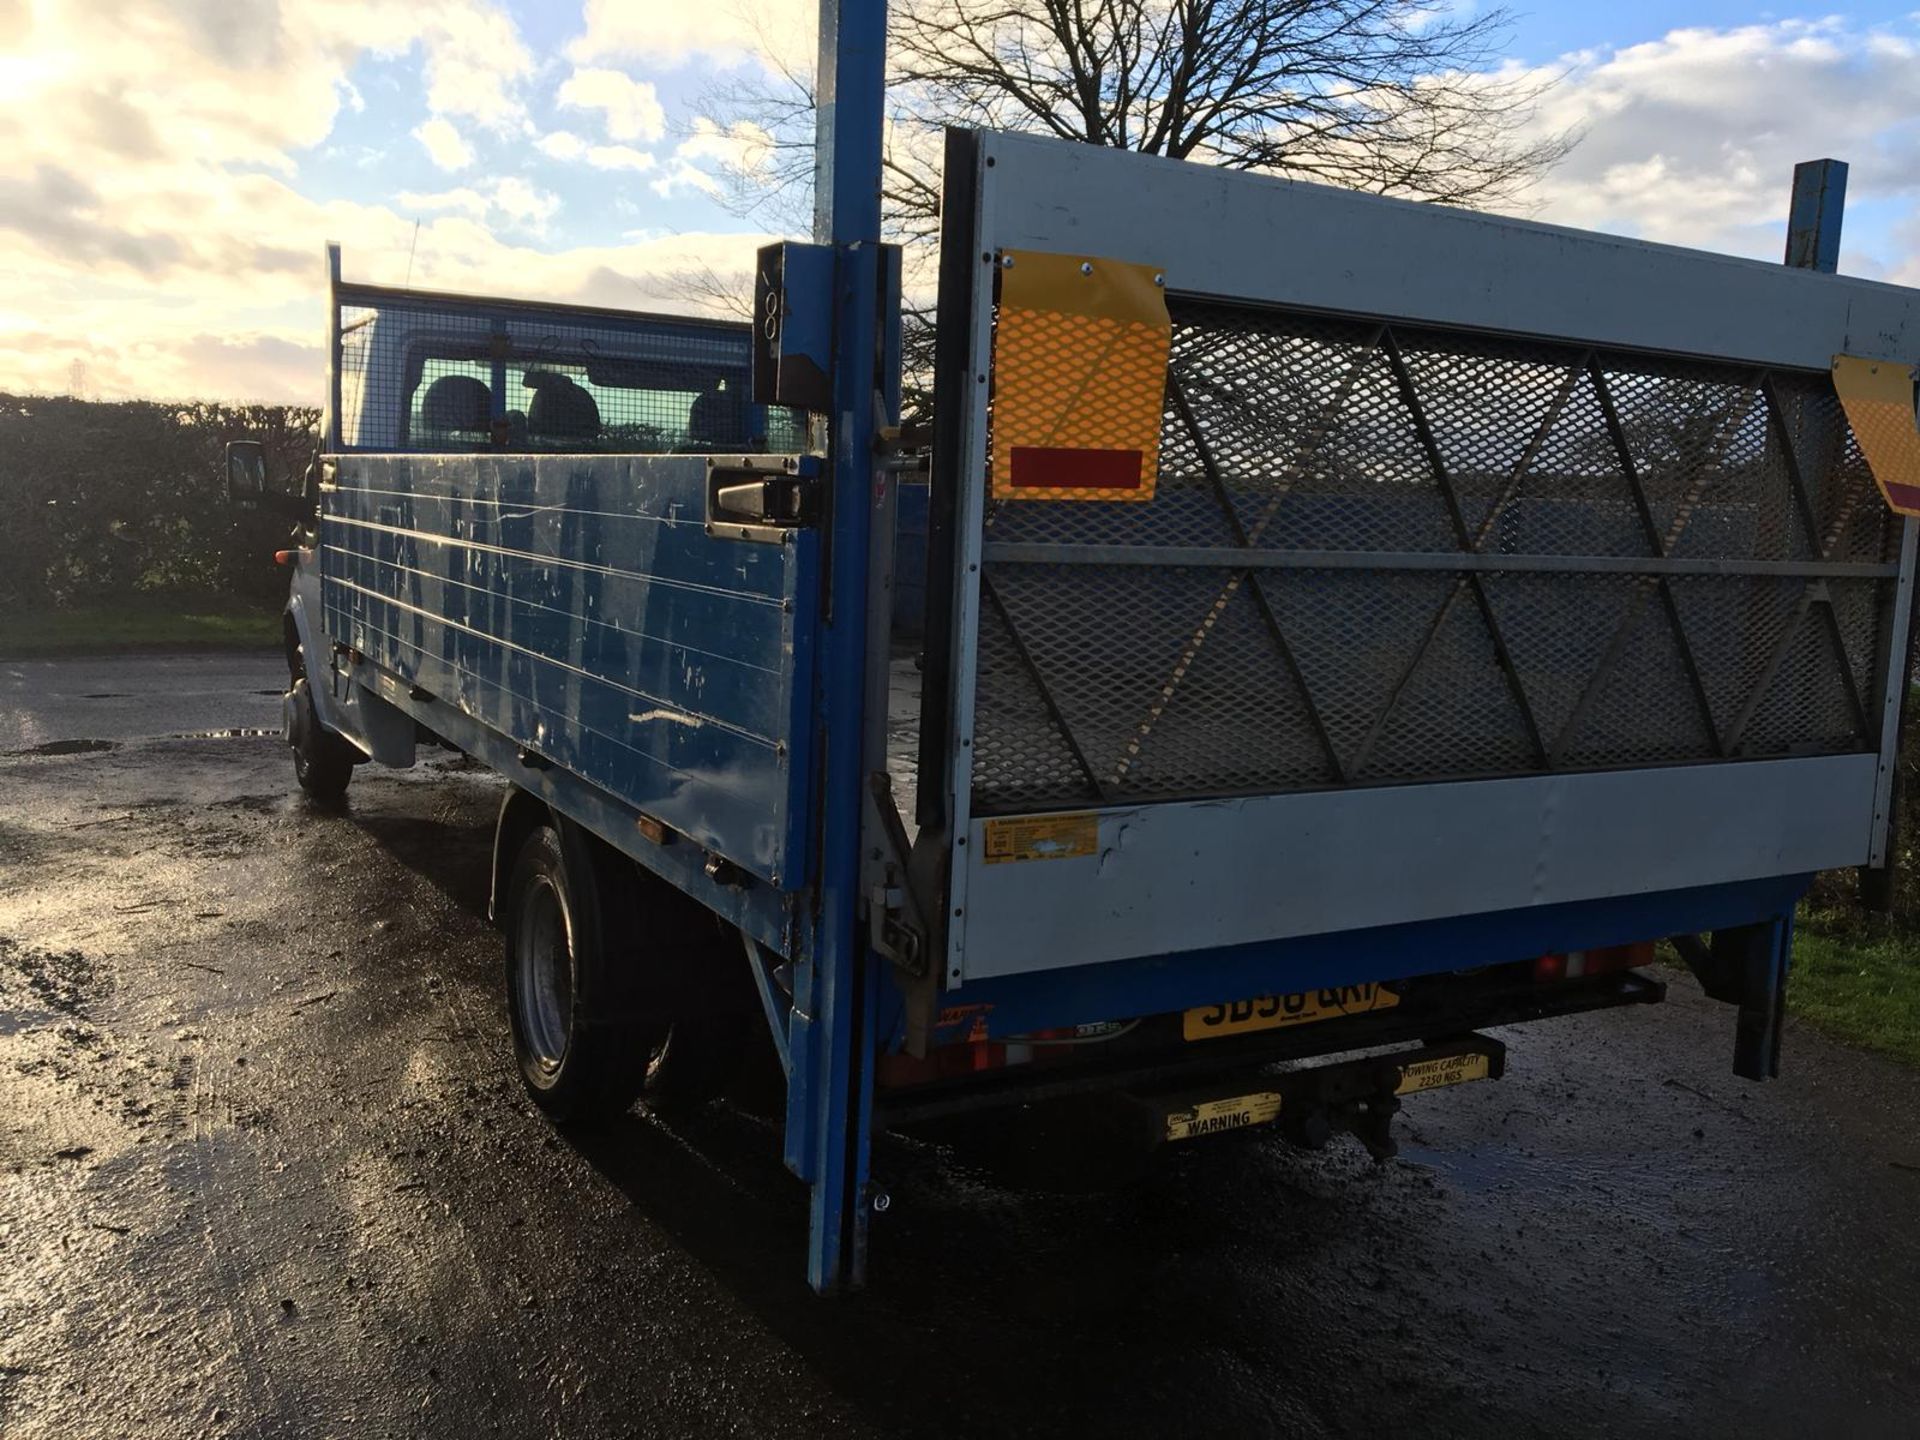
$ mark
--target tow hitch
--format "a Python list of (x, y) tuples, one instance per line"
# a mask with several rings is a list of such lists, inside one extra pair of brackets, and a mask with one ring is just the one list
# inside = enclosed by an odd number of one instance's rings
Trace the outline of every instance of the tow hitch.
[(1286, 1139), (1311, 1150), (1323, 1147), (1335, 1134), (1352, 1133), (1377, 1161), (1398, 1153), (1390, 1128), (1404, 1095), (1504, 1075), (1505, 1048), (1503, 1042), (1477, 1034), (1449, 1041), (1322, 1066), (1269, 1073), (1252, 1082), (1244, 1079), (1135, 1097), (1147, 1109), (1156, 1141), (1173, 1142), (1276, 1122)]

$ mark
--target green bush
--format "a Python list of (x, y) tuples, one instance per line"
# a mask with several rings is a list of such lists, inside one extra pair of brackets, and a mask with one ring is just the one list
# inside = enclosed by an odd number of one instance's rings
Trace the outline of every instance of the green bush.
[(229, 439), (260, 439), (267, 447), (269, 475), (293, 486), (303, 473), (317, 440), (319, 412), (311, 407), (138, 401), (114, 402), (0, 394), (0, 611), (18, 617), (22, 612), (201, 600), (255, 605), (271, 603), (284, 591), (284, 574), (270, 560), (289, 529), (284, 514), (230, 506), (225, 499), (224, 444)]

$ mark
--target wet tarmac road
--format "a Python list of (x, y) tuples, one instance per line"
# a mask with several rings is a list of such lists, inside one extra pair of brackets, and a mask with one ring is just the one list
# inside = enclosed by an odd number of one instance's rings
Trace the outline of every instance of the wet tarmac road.
[[(1508, 1080), (1409, 1099), (1405, 1159), (1376, 1168), (1349, 1144), (1305, 1155), (1264, 1134), (1223, 1137), (1137, 1163), (1094, 1150), (1066, 1158), (1028, 1131), (1029, 1164), (921, 1140), (887, 1143), (878, 1163), (896, 1203), (876, 1225), (874, 1288), (847, 1304), (816, 1302), (800, 1282), (805, 1205), (766, 1122), (724, 1105), (673, 1129), (640, 1112), (590, 1142), (556, 1136), (519, 1095), (500, 998), (499, 943), (482, 919), (495, 779), (443, 761), (403, 774), (360, 772), (346, 815), (315, 812), (296, 797), (284, 751), (272, 738), (131, 739), (109, 748), (0, 757), (0, 1432), (10, 1440), (115, 1435), (847, 1435), (1914, 1434), (1920, 1427), (1919, 1077), (1794, 1030), (1783, 1081), (1757, 1088), (1731, 1077), (1732, 1014), (1678, 980), (1670, 1004), (1514, 1030)], [(250, 727), (277, 670), (239, 671), (229, 709), (146, 721), (152, 734)], [(44, 718), (33, 745), (90, 737)]]
[(277, 651), (197, 654), (138, 654), (67, 659), (0, 660), (0, 754), (86, 739), (116, 741), (131, 738), (204, 733), (238, 728), (279, 730), (286, 668)]

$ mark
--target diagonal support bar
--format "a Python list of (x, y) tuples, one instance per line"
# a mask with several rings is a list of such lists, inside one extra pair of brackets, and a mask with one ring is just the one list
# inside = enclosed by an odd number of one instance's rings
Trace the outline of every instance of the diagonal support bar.
[(980, 579), (981, 596), (994, 610), (1003, 625), (1019, 659), (1035, 685), (1050, 718), (1062, 737), (1095, 799), (1105, 802), (1107, 793), (1077, 740), (1043, 675), (1019, 631), (1003, 599), (989, 577), (983, 573)]
[[(1661, 535), (1603, 368), (1594, 354), (1588, 354), (1588, 372), (1601, 409), (1604, 425), (1630, 490), (1648, 547), (1656, 559), (1667, 559), (1672, 541)], [(1720, 737), (1698, 661), (1687, 634), (1670, 580), (1663, 574), (1653, 580), (1669, 629), (1676, 643), (1699, 719), (1716, 755), (1728, 753)], [(1577, 736), (1587, 714), (1619, 660), (1648, 594), (1645, 586), (1637, 586), (1628, 613), (1609, 645), (1609, 657), (1599, 668), (1593, 684), (1583, 693), (1571, 719), (1556, 742), (1556, 752), (1563, 754)], [(1690, 517), (1692, 502), (1685, 507)]]
[[(1378, 324), (1352, 360), (1340, 382), (1321, 409), (1296, 456), (1277, 481), (1261, 515), (1251, 527), (1243, 527), (1194, 416), (1177, 367), (1169, 366), (1168, 387), (1199, 451), (1216, 500), (1238, 545), (1250, 550), (1256, 546), (1300, 475), (1306, 471), (1335, 427), (1359, 379), (1379, 347), (1387, 327)], [(1244, 569), (1233, 574), (1202, 618), (1123, 755), (1116, 761), (1115, 780), (1123, 782), (1146, 740), (1159, 721), (1212, 630), (1248, 574)], [(1264, 621), (1301, 689), (1315, 728), (1337, 777), (1343, 773), (1291, 650), (1280, 633), (1263, 591), (1252, 586)]]
[[(1346, 777), (1321, 714), (1306, 683), (1305, 676), (1264, 591), (1251, 570), (1244, 569), (1232, 574), (1207, 619), (1190, 643), (1195, 651), (1241, 584), (1247, 586), (1267, 632), (1302, 699), (1314, 734), (1336, 782), (1344, 782)], [(1190, 434), (1216, 500), (1236, 543), (1246, 550), (1253, 546), (1233, 507), (1218, 462), (1193, 413), (1178, 375), (1169, 375), (1169, 391), (1177, 412)], [(1175, 673), (1183, 673), (1192, 658), (1186, 655)], [(1149, 726), (1157, 717), (1164, 704), (1149, 717)], [(1170, 689), (1162, 700), (1171, 700)], [(1145, 740), (1145, 727), (1138, 739)]]
[[(1665, 559), (1684, 535), (1713, 475), (1717, 472), (1724, 449), (1752, 407), (1755, 391), (1751, 385), (1744, 391), (1745, 401), (1728, 409), (1665, 533), (1659, 530), (1610, 391), (1596, 356), (1589, 363), (1610, 439), (1630, 487), (1650, 551), (1655, 559)], [(1647, 600), (1660, 593), (1707, 734), (1719, 755), (1731, 755), (1735, 741), (1718, 733), (1701, 676), (1681, 622), (1678, 606), (1665, 576), (1657, 577), (1654, 587), (1639, 586), (1603, 652), (1603, 657), (1555, 743), (1556, 754), (1563, 753), (1572, 743), (1624, 654)]]
[[(1389, 329), (1382, 343), (1402, 398), (1412, 419), (1420, 444), (1442, 495), (1460, 550), (1470, 552), (1477, 547), (1469, 533), (1453, 482), (1397, 342)], [(1495, 656), (1521, 716), (1529, 742), (1539, 763), (1546, 764), (1549, 756), (1540, 736), (1538, 723), (1494, 613), (1481, 576), (1469, 571), (1465, 579), (1494, 647)], [(1428, 645), (1437, 637), (1451, 603), (1451, 596), (1428, 636)], [(1408, 673), (1417, 668), (1418, 660)]]

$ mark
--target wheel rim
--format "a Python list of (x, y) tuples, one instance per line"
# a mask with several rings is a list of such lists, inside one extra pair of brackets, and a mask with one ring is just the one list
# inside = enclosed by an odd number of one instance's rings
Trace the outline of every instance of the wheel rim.
[(311, 722), (311, 697), (303, 676), (293, 687), (298, 693), (290, 723), (288, 741), (295, 755), (296, 766), (303, 767), (308, 755), (308, 740)]
[(521, 973), (517, 999), (523, 1038), (533, 1059), (547, 1074), (558, 1070), (568, 1049), (573, 1003), (571, 932), (570, 919), (561, 895), (550, 879), (542, 875), (536, 880), (520, 907), (516, 948)]

